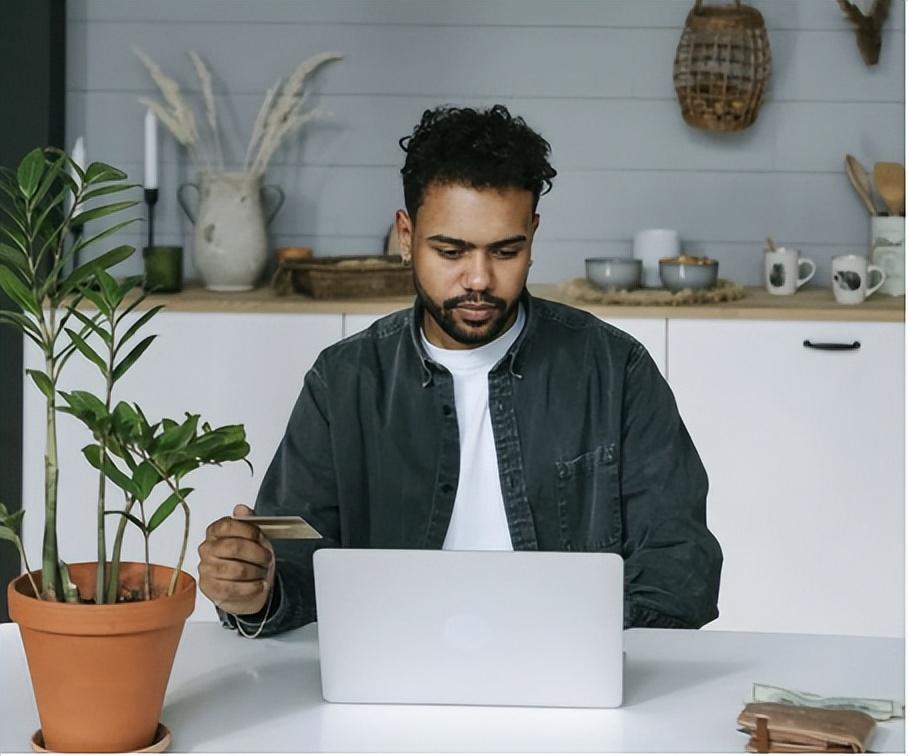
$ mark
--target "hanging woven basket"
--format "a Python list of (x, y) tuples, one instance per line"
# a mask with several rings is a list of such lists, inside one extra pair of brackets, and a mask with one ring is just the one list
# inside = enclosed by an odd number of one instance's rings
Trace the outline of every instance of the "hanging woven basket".
[(697, 128), (726, 132), (744, 129), (755, 121), (770, 74), (771, 54), (765, 23), (759, 11), (736, 0), (733, 5), (705, 6), (702, 0), (697, 0), (687, 17), (677, 50), (674, 65), (674, 84), (685, 122)]

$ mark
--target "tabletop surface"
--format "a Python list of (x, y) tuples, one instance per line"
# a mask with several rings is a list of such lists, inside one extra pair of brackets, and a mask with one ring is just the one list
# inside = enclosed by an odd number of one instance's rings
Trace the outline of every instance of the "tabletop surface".
[[(168, 690), (161, 720), (173, 731), (173, 752), (435, 751), (609, 752), (743, 752), (747, 737), (736, 730), (736, 718), (754, 681), (831, 696), (855, 696), (904, 700), (905, 667), (903, 639), (698, 631), (634, 629), (625, 632), (625, 702), (621, 708), (608, 710), (507, 707), (332, 704), (322, 701), (316, 624), (277, 637), (247, 640), (213, 622), (187, 623)], [(0, 624), (0, 753), (28, 751), (30, 735), (39, 727), (17, 625)], [(905, 752), (904, 719), (880, 723), (868, 747), (876, 752)]]

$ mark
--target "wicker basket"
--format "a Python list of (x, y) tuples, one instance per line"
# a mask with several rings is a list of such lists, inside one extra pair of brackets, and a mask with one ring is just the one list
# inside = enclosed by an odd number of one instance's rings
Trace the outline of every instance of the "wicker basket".
[(348, 256), (315, 258), (303, 261), (287, 261), (280, 264), (280, 270), (291, 277), (293, 290), (318, 299), (341, 299), (409, 296), (415, 294), (411, 268), (402, 264), (401, 256)]
[(771, 56), (768, 37), (763, 18), (759, 11), (736, 0), (732, 6), (705, 6), (702, 0), (697, 0), (686, 20), (674, 61), (674, 84), (685, 122), (694, 127), (723, 132), (745, 129), (755, 121), (770, 74)]

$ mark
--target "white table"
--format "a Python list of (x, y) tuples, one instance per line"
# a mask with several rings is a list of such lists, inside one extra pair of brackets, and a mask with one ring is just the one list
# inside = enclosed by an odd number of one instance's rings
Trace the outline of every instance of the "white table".
[[(246, 640), (212, 622), (188, 623), (177, 656), (162, 717), (174, 735), (171, 751), (181, 752), (432, 751), (612, 752), (631, 751), (743, 752), (747, 737), (736, 730), (735, 720), (752, 682), (757, 681), (828, 695), (847, 695), (904, 700), (904, 641), (899, 639), (642, 629), (626, 631), (625, 705), (614, 710), (447, 706), (346, 705), (325, 703), (321, 696), (316, 625), (273, 638)], [(0, 752), (25, 751), (38, 722), (17, 626), (0, 624)], [(904, 720), (880, 723), (870, 747), (873, 751), (905, 751)]]

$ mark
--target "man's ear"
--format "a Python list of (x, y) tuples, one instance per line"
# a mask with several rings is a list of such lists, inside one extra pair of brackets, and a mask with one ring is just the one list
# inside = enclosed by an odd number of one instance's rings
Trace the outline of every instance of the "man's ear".
[(406, 210), (398, 209), (395, 215), (395, 222), (401, 255), (404, 261), (407, 262), (412, 258), (412, 241), (413, 239), (411, 219)]

